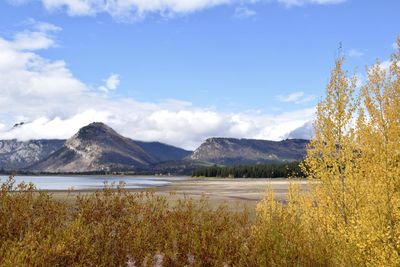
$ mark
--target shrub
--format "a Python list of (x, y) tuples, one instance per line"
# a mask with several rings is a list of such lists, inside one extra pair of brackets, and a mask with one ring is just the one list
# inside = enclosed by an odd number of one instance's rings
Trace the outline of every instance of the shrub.
[(33, 185), (23, 185), (13, 186), (12, 178), (2, 185), (0, 208), (1, 215), (0, 220), (1, 231), (0, 254), (0, 265), (19, 266), (119, 266), (130, 264), (153, 266), (156, 262), (165, 266), (212, 266), (236, 266), (244, 254), (251, 230), (248, 213), (244, 211), (232, 212), (226, 206), (221, 205), (215, 209), (211, 208), (207, 200), (203, 199), (198, 202), (186, 197), (171, 205), (165, 196), (158, 196), (151, 193), (133, 193), (125, 190), (120, 185), (118, 188), (106, 187), (102, 190), (85, 196), (78, 196), (75, 203), (72, 207), (62, 202), (57, 201), (49, 194), (44, 192), (36, 193)]

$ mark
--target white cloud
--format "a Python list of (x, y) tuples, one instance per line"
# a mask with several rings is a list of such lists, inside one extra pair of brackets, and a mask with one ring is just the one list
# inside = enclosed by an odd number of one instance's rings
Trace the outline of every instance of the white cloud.
[(253, 10), (248, 8), (249, 7), (241, 6), (243, 7), (239, 7), (235, 8), (234, 15), (235, 18), (243, 19), (246, 18), (253, 17), (257, 14), (256, 11)]
[(120, 1), (110, 0), (101, 1), (95, 0), (87, 0), (83, 1), (75, 0), (41, 0), (45, 8), (50, 11), (61, 10), (66, 10), (67, 13), (72, 16), (93, 15), (100, 13), (107, 13), (116, 18), (131, 18), (138, 19), (143, 18), (146, 14), (157, 13), (166, 15), (171, 14), (180, 14), (189, 13), (216, 6), (233, 2), (233, 0), (192, 0), (190, 1), (184, 0), (118, 0)]
[(28, 19), (25, 24), (34, 30), (27, 30), (15, 34), (12, 46), (14, 49), (23, 50), (31, 50), (46, 49), (50, 47), (55, 46), (55, 43), (53, 34), (62, 30), (63, 29), (52, 24), (43, 22), (37, 21), (33, 19)]
[(99, 87), (99, 91), (100, 90), (104, 92), (108, 92), (114, 90), (116, 90), (120, 83), (120, 78), (118, 74), (112, 74), (105, 80), (105, 84), (104, 85)]
[[(197, 12), (205, 9), (223, 5), (250, 5), (262, 2), (271, 2), (271, 0), (100, 0), (35, 0), (42, 3), (45, 9), (51, 12), (61, 11), (66, 13), (71, 16), (94, 16), (101, 13), (106, 13), (110, 15), (115, 19), (124, 21), (139, 20), (150, 14), (157, 14), (163, 17), (170, 17), (176, 15), (180, 15)], [(299, 6), (307, 4), (339, 4), (347, 0), (274, 0), (288, 7)], [(239, 17), (249, 17), (255, 15), (255, 11), (244, 7), (237, 7), (234, 13)], [(34, 0), (8, 0), (12, 3), (19, 5)]]
[(62, 28), (58, 26), (54, 25), (50, 23), (38, 21), (34, 19), (31, 18), (27, 20), (27, 25), (29, 25), (33, 26), (33, 28), (40, 32), (44, 32), (48, 33), (53, 32), (58, 32), (62, 30)]
[(301, 126), (290, 132), (287, 136), (287, 138), (292, 139), (296, 138), (297, 139), (311, 139), (314, 135), (313, 121), (311, 120)]
[[(40, 110), (44, 106), (52, 107), (59, 104), (52, 104), (59, 99), (64, 99), (66, 104), (74, 101), (75, 97), (87, 89), (86, 85), (74, 77), (63, 60), (51, 61), (44, 58), (35, 53), (35, 50), (44, 49), (48, 49), (54, 45), (54, 41), (51, 35), (45, 32), (35, 31), (23, 31), (25, 32), (15, 34), (11, 41), (0, 37), (0, 104), (2, 113), (8, 110), (18, 109), (21, 110), (21, 114), (29, 113), (36, 114), (36, 110)], [(61, 108), (55, 106), (56, 110)]]
[(27, 31), (29, 32), (24, 32), (16, 34), (14, 38), (13, 45), (14, 48), (20, 50), (33, 50), (44, 49), (50, 47), (54, 45), (54, 41), (45, 33), (41, 32), (31, 32)]
[(338, 4), (348, 1), (346, 0), (279, 0), (277, 1), (288, 7), (301, 6), (309, 4), (330, 5), (331, 4)]
[(95, 121), (107, 121), (109, 114), (105, 112), (88, 109), (82, 113), (77, 114), (67, 118), (63, 119), (59, 117), (55, 117), (51, 119), (45, 116), (37, 118), (30, 122), (26, 123), (20, 127), (13, 128), (13, 129), (8, 131), (0, 132), (0, 136), (4, 139), (12, 139), (17, 138), (21, 140), (28, 140), (32, 138), (55, 139), (63, 139), (71, 136), (75, 134), (81, 127)]
[(305, 95), (305, 93), (301, 91), (297, 92), (294, 92), (287, 95), (279, 95), (278, 94), (277, 99), (283, 102), (290, 102), (298, 104), (306, 103), (311, 101), (315, 99), (316, 97), (313, 95)]
[(350, 49), (348, 53), (349, 57), (351, 57), (356, 58), (361, 57), (365, 54), (364, 53), (360, 51), (355, 49), (351, 49), (351, 51)]
[(304, 92), (296, 92), (286, 95), (279, 95), (278, 98), (280, 100), (283, 102), (294, 102), (299, 100), (304, 96)]
[[(86, 84), (75, 77), (64, 61), (60, 60), (50, 60), (37, 54), (36, 50), (52, 48), (54, 42), (53, 37), (44, 31), (32, 30), (29, 34), (25, 35), (23, 43), (17, 34), (11, 39), (0, 38), (0, 138), (16, 138), (24, 140), (42, 138), (67, 138), (71, 136), (80, 128), (94, 121), (101, 121), (108, 124), (122, 134), (133, 139), (152, 141), (156, 140), (183, 147), (192, 149), (199, 145), (204, 139), (214, 136), (223, 136), (247, 138), (254, 138), (278, 140), (314, 117), (314, 108), (300, 109), (293, 112), (274, 115), (251, 111), (245, 111), (232, 113), (219, 111), (211, 108), (194, 106), (191, 102), (170, 99), (159, 102), (140, 102), (130, 98), (123, 98), (111, 97), (98, 91), (91, 90)], [(103, 86), (109, 90), (116, 90), (119, 84), (119, 75), (111, 74)], [(303, 92), (300, 96), (290, 96), (286, 99), (299, 102), (306, 98)], [(23, 126), (11, 129), (14, 124), (22, 121), (26, 122)], [(48, 42), (39, 41), (42, 37), (49, 38)]]

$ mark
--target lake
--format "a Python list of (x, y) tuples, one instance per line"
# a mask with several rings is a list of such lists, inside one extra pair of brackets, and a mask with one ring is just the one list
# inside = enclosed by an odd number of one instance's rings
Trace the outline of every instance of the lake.
[[(187, 179), (187, 177), (181, 177), (169, 176), (165, 177), (153, 176), (124, 176), (102, 175), (84, 175), (64, 176), (59, 175), (55, 176), (15, 176), (16, 182), (17, 184), (23, 181), (27, 183), (33, 182), (37, 188), (41, 190), (67, 190), (71, 189), (78, 190), (90, 190), (103, 188), (106, 181), (108, 184), (115, 183), (124, 182), (127, 189), (135, 189), (156, 187), (165, 186), (171, 184), (172, 182)], [(0, 182), (4, 182), (7, 179), (8, 175), (3, 175)]]

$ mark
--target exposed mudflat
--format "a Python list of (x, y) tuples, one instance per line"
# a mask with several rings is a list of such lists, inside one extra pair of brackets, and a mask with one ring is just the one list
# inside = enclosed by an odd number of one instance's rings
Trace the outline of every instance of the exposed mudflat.
[(158, 194), (170, 194), (170, 192), (175, 192), (176, 196), (172, 195), (173, 198), (185, 195), (189, 197), (198, 198), (202, 196), (205, 196), (215, 203), (226, 202), (231, 205), (235, 203), (242, 204), (247, 204), (253, 206), (265, 195), (267, 188), (271, 188), (274, 192), (276, 199), (284, 201), (286, 198), (290, 182), (300, 184), (304, 190), (306, 186), (306, 180), (271, 179), (238, 179), (201, 178), (197, 179), (189, 179), (175, 182), (167, 186), (152, 189)]
[[(132, 191), (151, 191), (158, 195), (166, 196), (172, 202), (185, 196), (195, 199), (199, 199), (204, 196), (209, 200), (212, 206), (214, 206), (225, 203), (232, 208), (241, 208), (245, 206), (253, 210), (258, 201), (262, 199), (269, 187), (273, 190), (277, 200), (284, 201), (287, 195), (290, 182), (301, 185), (304, 190), (306, 187), (306, 180), (290, 180), (281, 178), (267, 179), (252, 179), (248, 178), (244, 179), (206, 178), (188, 178), (176, 180), (169, 185), (144, 189), (129, 189)], [(94, 191), (89, 191), (85, 190), (81, 191), (77, 190), (70, 193), (54, 191), (53, 195), (57, 198), (73, 201), (75, 195), (80, 194), (89, 194)]]

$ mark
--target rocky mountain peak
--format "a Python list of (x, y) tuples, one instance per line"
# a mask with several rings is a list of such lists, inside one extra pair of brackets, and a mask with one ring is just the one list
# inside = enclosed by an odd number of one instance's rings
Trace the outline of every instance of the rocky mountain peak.
[(83, 139), (87, 139), (100, 138), (106, 136), (114, 136), (119, 134), (116, 132), (111, 128), (105, 124), (101, 122), (93, 122), (86, 126), (82, 127), (74, 137), (75, 138)]

